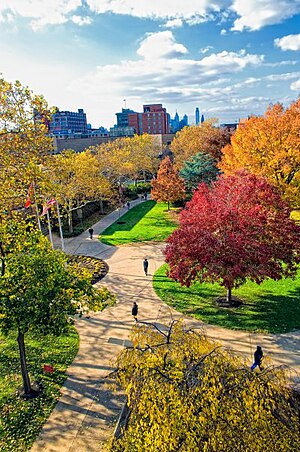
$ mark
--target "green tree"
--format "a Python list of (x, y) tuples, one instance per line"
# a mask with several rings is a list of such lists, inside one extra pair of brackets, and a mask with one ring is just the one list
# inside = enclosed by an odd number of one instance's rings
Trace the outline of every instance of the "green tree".
[(199, 152), (193, 157), (189, 160), (185, 162), (183, 167), (178, 174), (185, 180), (185, 184), (188, 190), (191, 191), (197, 189), (198, 185), (203, 182), (209, 185), (213, 181), (217, 178), (220, 172), (216, 165), (216, 160), (210, 155), (205, 153)]
[(110, 452), (173, 452), (177, 451), (192, 452), (206, 451), (213, 452), (235, 452), (236, 450), (262, 452), (268, 450), (293, 452), (300, 449), (299, 422), (297, 404), (288, 385), (288, 379), (283, 369), (265, 363), (265, 369), (262, 373), (251, 372), (246, 362), (236, 354), (207, 339), (203, 331), (194, 331), (185, 328), (183, 324), (172, 322), (170, 326), (159, 331), (157, 326), (146, 324), (137, 324), (133, 331), (132, 338), (133, 347), (125, 349), (118, 358), (115, 376), (128, 395), (129, 421), (120, 438), (113, 441)]
[(0, 327), (3, 332), (17, 331), (17, 339), (19, 347), (21, 370), (25, 395), (30, 397), (32, 390), (26, 361), (25, 336), (28, 331), (32, 331), (43, 334), (51, 333), (59, 334), (65, 330), (70, 321), (69, 315), (75, 312), (81, 301), (87, 302), (87, 295), (93, 296), (89, 273), (81, 269), (80, 273), (66, 263), (66, 256), (61, 253), (52, 249), (49, 241), (30, 225), (20, 218), (16, 217), (1, 223), (0, 231), (5, 263), (5, 272), (0, 278)]
[(169, 203), (184, 199), (185, 197), (185, 192), (184, 181), (179, 175), (178, 171), (176, 167), (171, 161), (169, 157), (167, 157), (161, 162), (156, 179), (151, 180), (151, 198), (159, 202), (168, 202), (168, 211), (169, 209)]

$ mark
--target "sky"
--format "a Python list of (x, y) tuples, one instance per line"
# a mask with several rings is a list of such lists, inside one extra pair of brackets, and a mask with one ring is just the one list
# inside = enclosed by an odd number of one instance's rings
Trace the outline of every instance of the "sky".
[(300, 0), (71, 0), (0, 0), (0, 72), (3, 78), (9, 81), (19, 80), (23, 85), (27, 85), (37, 94), (43, 94), (50, 106), (55, 106), (62, 110), (77, 111), (78, 107), (85, 110), (88, 122), (94, 127), (112, 127), (116, 122), (115, 113), (126, 107), (139, 112), (143, 110), (143, 104), (162, 103), (172, 118), (177, 110), (180, 117), (187, 113), (190, 125), (195, 122), (195, 107), (207, 118), (217, 118), (220, 123), (237, 121), (252, 114), (259, 115), (265, 112), (269, 104), (280, 102), (287, 106), (300, 95)]

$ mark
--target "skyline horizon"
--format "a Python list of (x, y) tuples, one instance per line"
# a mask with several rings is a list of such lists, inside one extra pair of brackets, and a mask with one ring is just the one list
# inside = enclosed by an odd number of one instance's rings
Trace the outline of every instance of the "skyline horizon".
[(135, 111), (141, 111), (143, 104), (161, 103), (173, 117), (178, 110), (193, 119), (197, 105), (207, 119), (216, 118), (222, 123), (232, 123), (250, 115), (263, 115), (269, 104), (281, 103), (286, 107), (298, 98), (300, 91), (300, 2), (296, 0), (283, 0), (277, 3), (267, 0), (248, 0), (246, 5), (242, 0), (215, 0), (213, 4), (207, 0), (191, 0), (185, 3), (175, 0), (162, 2), (141, 0), (137, 3), (130, 0), (54, 0), (50, 4), (46, 0), (2, 0), (0, 7), (0, 34), (1, 72), (4, 79), (13, 82), (17, 80), (37, 94), (42, 94), (50, 106), (56, 106), (62, 111), (75, 111), (81, 107), (88, 113), (88, 121), (95, 128), (102, 126), (107, 128), (116, 123), (115, 114), (123, 108), (125, 98), (128, 107)]

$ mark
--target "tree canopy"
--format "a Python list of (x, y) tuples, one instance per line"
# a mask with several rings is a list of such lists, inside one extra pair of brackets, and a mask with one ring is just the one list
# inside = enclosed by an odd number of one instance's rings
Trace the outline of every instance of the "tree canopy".
[(168, 210), (169, 208), (169, 203), (184, 199), (185, 197), (185, 190), (184, 181), (179, 175), (179, 173), (176, 167), (171, 161), (169, 157), (167, 157), (162, 160), (156, 178), (151, 181), (151, 198), (159, 202), (168, 202)]
[(97, 200), (100, 198), (108, 198), (111, 193), (111, 184), (102, 173), (99, 161), (90, 151), (85, 151), (81, 153), (76, 153), (70, 149), (63, 152), (63, 153), (49, 157), (47, 163), (47, 174), (52, 186), (52, 193), (66, 211), (68, 215), (70, 232), (72, 232), (72, 209), (93, 200)]
[(200, 183), (204, 182), (207, 184), (209, 184), (217, 178), (221, 171), (217, 168), (216, 161), (211, 155), (200, 152), (185, 162), (183, 167), (178, 174), (184, 179), (187, 189), (191, 191), (196, 189)]
[(161, 452), (174, 452), (178, 451), (193, 452), (205, 451), (216, 452), (224, 451), (233, 452), (237, 450), (263, 452), (267, 450), (282, 451), (298, 450), (300, 446), (299, 431), (299, 422), (297, 406), (288, 387), (288, 380), (283, 370), (270, 365), (261, 373), (252, 372), (244, 360), (234, 353), (207, 339), (203, 331), (192, 331), (180, 323), (173, 322), (169, 327), (165, 327), (160, 331), (156, 326), (140, 324), (135, 327), (131, 339), (134, 347), (125, 349), (121, 354), (117, 362), (116, 378), (127, 394), (130, 412), (128, 424), (120, 438), (114, 441), (110, 449), (111, 452), (138, 452), (142, 451)]
[(228, 300), (231, 301), (231, 289), (238, 287), (248, 279), (260, 283), (267, 277), (277, 280), (284, 276), (293, 276), (297, 270), (297, 265), (300, 261), (300, 228), (290, 217), (290, 209), (277, 192), (275, 188), (264, 179), (247, 173), (240, 173), (228, 177), (222, 176), (209, 188), (206, 184), (201, 184), (191, 200), (181, 214), (179, 228), (168, 238), (165, 252), (166, 260), (170, 267), (169, 275), (183, 285), (189, 286), (194, 280), (213, 282), (218, 282), (228, 289)]
[(263, 117), (252, 117), (241, 127), (239, 127), (232, 139), (230, 144), (223, 149), (223, 156), (220, 166), (221, 170), (226, 174), (231, 174), (238, 170), (244, 169), (254, 174), (266, 177), (272, 184), (278, 188), (288, 202), (295, 208), (300, 207), (300, 142), (299, 138), (300, 122), (300, 98), (285, 109), (280, 103), (269, 107)]
[(0, 327), (3, 332), (16, 331), (19, 345), (22, 374), (25, 393), (30, 394), (31, 390), (26, 361), (24, 336), (29, 331), (44, 334), (50, 333), (59, 334), (65, 330), (70, 321), (69, 315), (75, 312), (81, 302), (88, 303), (89, 299), (93, 300), (93, 288), (90, 283), (91, 275), (83, 269), (79, 271), (71, 266), (66, 264), (67, 258), (63, 253), (53, 250), (48, 239), (29, 223), (18, 216), (14, 217), (0, 224), (0, 233), (5, 265), (5, 272), (0, 278)]
[(200, 152), (211, 155), (211, 156), (218, 161), (222, 156), (221, 149), (230, 142), (231, 133), (226, 130), (228, 129), (215, 127), (213, 122), (205, 121), (201, 125), (186, 127), (177, 133), (170, 147), (175, 157), (175, 161), (179, 169), (181, 169), (185, 162)]
[(46, 102), (42, 96), (34, 95), (28, 88), (23, 86), (17, 80), (14, 84), (0, 78), (0, 166), (1, 170), (0, 185), (1, 204), (3, 208), (9, 210), (23, 204), (27, 194), (28, 186), (33, 182), (40, 181), (42, 174), (39, 170), (38, 165), (43, 162), (45, 157), (52, 149), (52, 139), (47, 135), (48, 129), (48, 122), (50, 118), (50, 111)]

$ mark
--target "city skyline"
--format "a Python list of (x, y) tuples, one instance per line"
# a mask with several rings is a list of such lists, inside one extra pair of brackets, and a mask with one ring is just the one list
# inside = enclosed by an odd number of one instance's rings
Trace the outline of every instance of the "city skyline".
[(109, 128), (116, 123), (115, 113), (122, 110), (126, 98), (126, 108), (141, 112), (142, 105), (162, 103), (172, 118), (177, 110), (180, 115), (187, 114), (191, 123), (195, 123), (195, 108), (199, 107), (200, 115), (204, 113), (205, 118), (216, 117), (221, 122), (233, 122), (250, 114), (263, 114), (269, 104), (279, 102), (288, 105), (300, 95), (300, 64), (299, 60), (300, 42), (300, 3), (296, 0), (283, 0), (277, 3), (269, 0), (250, 0), (246, 3), (240, 0), (217, 0), (212, 3), (206, 0), (151, 2), (144, 1), (120, 0), (54, 0), (50, 3), (43, 0), (3, 0), (0, 6), (0, 31), (1, 73), (6, 80), (13, 81), (18, 79), (22, 84), (27, 85), (36, 93), (44, 95), (50, 106), (57, 106), (60, 110), (75, 111), (82, 107), (87, 115), (87, 120), (95, 128), (102, 126)]

